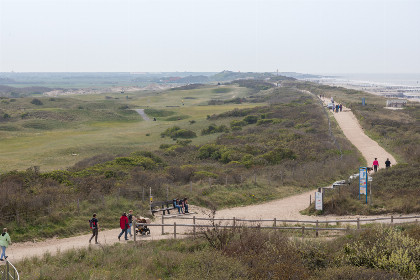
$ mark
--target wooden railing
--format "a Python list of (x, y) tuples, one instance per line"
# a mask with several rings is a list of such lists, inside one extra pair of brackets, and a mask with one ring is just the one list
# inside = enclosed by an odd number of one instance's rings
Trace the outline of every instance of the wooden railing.
[(19, 274), (17, 270), (13, 265), (14, 264), (10, 263), (6, 258), (5, 263), (5, 265), (0, 266), (0, 279), (3, 280), (19, 280)]
[[(416, 223), (420, 216), (416, 216), (394, 217), (393, 215), (389, 217), (373, 218), (363, 219), (331, 220), (325, 221), (315, 220), (296, 220), (268, 219), (239, 219), (234, 217), (232, 218), (198, 218), (194, 216), (192, 217), (176, 217), (177, 219), (192, 220), (192, 224), (177, 224), (175, 221), (173, 224), (165, 223), (165, 218), (163, 215), (161, 224), (153, 224), (135, 223), (134, 226), (139, 225), (144, 225), (154, 227), (161, 227), (162, 231), (162, 234), (165, 234), (165, 227), (173, 227), (173, 234), (175, 239), (177, 235), (177, 227), (188, 227), (192, 228), (192, 234), (195, 235), (198, 229), (211, 228), (237, 228), (239, 227), (254, 228), (277, 229), (282, 230), (301, 230), (303, 238), (306, 229), (314, 231), (317, 237), (320, 231), (346, 231), (350, 229), (350, 227), (327, 227), (331, 224), (336, 223), (337, 226), (342, 223), (356, 223), (356, 229), (361, 230), (361, 224), (369, 222), (390, 220), (390, 224), (394, 224), (396, 220), (412, 220)], [(223, 225), (221, 224), (217, 224), (214, 222), (224, 222), (222, 221), (232, 222), (232, 224)], [(299, 226), (287, 226), (287, 223), (303, 224)], [(206, 221), (211, 223), (209, 224), (200, 224), (196, 221)], [(306, 227), (305, 224), (315, 224), (315, 227)], [(250, 225), (244, 223), (257, 223), (257, 225)], [(263, 223), (272, 223), (272, 225), (263, 225)], [(283, 223), (285, 226), (278, 226), (278, 223)], [(320, 224), (326, 224), (326, 227), (320, 227)], [(136, 241), (136, 237), (134, 235), (134, 241)]]

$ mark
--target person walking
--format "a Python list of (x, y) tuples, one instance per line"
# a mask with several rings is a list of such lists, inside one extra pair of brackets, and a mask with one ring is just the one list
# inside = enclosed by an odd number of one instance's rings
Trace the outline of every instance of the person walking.
[(90, 239), (89, 238), (89, 243), (91, 243), (91, 241), (95, 236), (95, 244), (99, 244), (98, 241), (98, 234), (99, 228), (98, 219), (96, 218), (97, 214), (95, 213), (94, 212), (92, 219), (88, 222), (90, 222), (90, 227), (92, 230), (92, 235)]
[(133, 210), (129, 210), (128, 218), (129, 222), (129, 225), (128, 232), (130, 236), (131, 237), (132, 237), (132, 233), (131, 232), (133, 217), (134, 217), (133, 214)]
[(374, 170), (374, 172), (378, 172), (377, 171), (379, 167), (379, 163), (376, 157), (375, 160), (373, 162), (373, 166), (372, 166)]
[(336, 108), (336, 113), (340, 112), (339, 111), (339, 105), (337, 103)]
[(7, 256), (6, 255), (6, 248), (10, 245), (12, 244), (11, 239), (8, 233), (7, 232), (7, 228), (5, 228), (4, 227), (3, 232), (0, 236), (0, 244), (1, 250), (0, 261), (3, 261), (9, 257)]
[(390, 167), (391, 167), (391, 163), (388, 157), (386, 161), (385, 160), (385, 165), (387, 169)]
[(124, 212), (121, 217), (120, 220), (120, 227), (122, 230), (120, 234), (118, 235), (118, 239), (119, 241), (121, 237), (124, 233), (125, 235), (125, 240), (128, 240), (127, 235), (127, 231), (129, 227), (129, 221), (126, 212)]
[(343, 107), (341, 103), (339, 106), (340, 112), (342, 112), (342, 107)]

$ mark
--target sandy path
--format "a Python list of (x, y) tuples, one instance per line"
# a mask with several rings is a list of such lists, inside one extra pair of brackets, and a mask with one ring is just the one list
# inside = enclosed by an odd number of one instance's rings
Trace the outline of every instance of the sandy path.
[[(303, 216), (298, 212), (304, 209), (309, 205), (310, 194), (313, 202), (315, 190), (282, 199), (276, 200), (261, 204), (220, 210), (216, 214), (216, 218), (234, 218), (232, 217), (247, 219), (273, 219), (275, 216), (278, 220), (282, 219), (309, 220), (341, 220), (351, 218), (348, 216), (327, 216), (323, 217)], [(374, 157), (378, 158), (381, 169), (384, 165), (384, 161), (389, 158), (393, 165), (396, 163), (395, 159), (374, 141), (366, 136), (352, 112), (348, 109), (344, 108), (343, 112), (333, 114), (345, 135), (361, 152), (366, 159), (368, 163), (372, 162)], [(46, 241), (34, 243), (29, 242), (13, 244), (6, 250), (12, 262), (27, 257), (36, 256), (40, 256), (47, 252), (54, 254), (58, 251), (63, 251), (74, 248), (81, 248), (89, 246), (88, 242), (90, 235), (84, 235), (62, 239), (51, 239)], [(125, 241), (118, 241), (117, 236), (120, 231), (119, 229), (99, 231), (99, 241), (102, 245), (91, 245), (95, 246), (108, 245)], [(139, 240), (156, 240), (166, 238), (172, 238), (173, 227), (165, 227), (165, 235), (161, 235), (161, 227), (150, 227), (152, 234), (147, 237), (140, 237)], [(192, 224), (191, 220), (184, 220), (176, 219), (181, 216), (174, 216), (165, 220), (165, 223)], [(191, 206), (191, 211), (198, 217), (207, 217), (206, 210)], [(182, 235), (186, 230), (186, 228), (178, 227), (176, 232)], [(144, 117), (148, 118), (143, 109), (135, 110)], [(161, 223), (160, 217), (154, 222)], [(325, 99), (326, 104), (329, 100)]]
[(144, 109), (134, 109), (137, 113), (141, 115), (144, 120), (147, 121), (151, 119), (146, 115), (146, 113), (144, 111)]
[[(351, 110), (343, 106), (343, 112), (333, 113), (333, 114), (337, 122), (342, 130), (344, 134), (348, 139), (362, 154), (366, 160), (368, 164), (368, 166), (372, 166), (373, 161), (375, 157), (378, 158), (379, 164), (379, 168), (385, 168), (385, 162), (388, 157), (392, 165), (396, 164), (396, 160), (391, 154), (386, 151), (376, 142), (367, 136), (358, 122)], [(326, 105), (331, 102), (328, 98), (323, 98), (324, 105)]]

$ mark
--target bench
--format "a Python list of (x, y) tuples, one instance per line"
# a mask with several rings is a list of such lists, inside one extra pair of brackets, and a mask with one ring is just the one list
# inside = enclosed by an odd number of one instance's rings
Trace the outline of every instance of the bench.
[[(168, 200), (170, 201), (162, 201), (152, 202), (150, 206), (151, 208), (152, 215), (154, 216), (154, 213), (162, 211), (162, 215), (165, 215), (165, 210), (169, 216), (170, 212), (170, 210), (176, 209), (175, 208), (173, 205), (173, 200)], [(155, 207), (160, 207), (159, 209), (155, 209)]]

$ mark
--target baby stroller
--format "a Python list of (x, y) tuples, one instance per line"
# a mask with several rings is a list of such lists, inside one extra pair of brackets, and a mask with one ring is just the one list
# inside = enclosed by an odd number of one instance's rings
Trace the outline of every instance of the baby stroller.
[(144, 219), (139, 219), (138, 218), (137, 223), (141, 223), (143, 224), (136, 225), (136, 234), (139, 233), (142, 235), (150, 235), (150, 229), (148, 229), (147, 225), (144, 224), (148, 222)]

